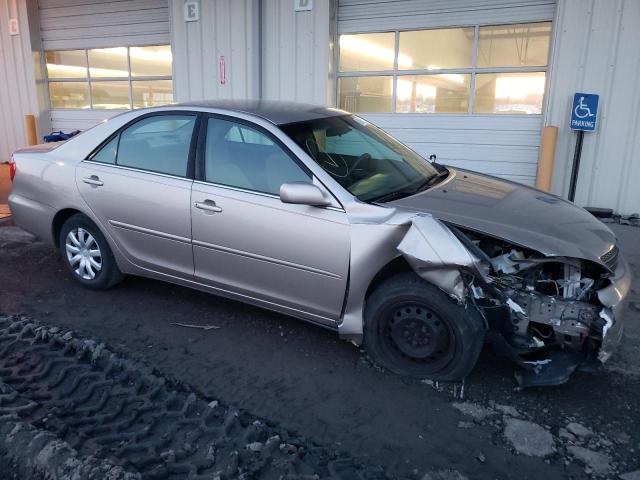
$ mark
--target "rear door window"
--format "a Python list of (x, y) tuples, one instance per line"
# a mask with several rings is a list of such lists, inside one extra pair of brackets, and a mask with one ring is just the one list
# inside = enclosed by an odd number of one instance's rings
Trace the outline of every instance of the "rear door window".
[(117, 164), (122, 166), (183, 177), (187, 176), (188, 163), (191, 141), (196, 120), (196, 115), (158, 115), (145, 118), (129, 127), (122, 132), (117, 150)]

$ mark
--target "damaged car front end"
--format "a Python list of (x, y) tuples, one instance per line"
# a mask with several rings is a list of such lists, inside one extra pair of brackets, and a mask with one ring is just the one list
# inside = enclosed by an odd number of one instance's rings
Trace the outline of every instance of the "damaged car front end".
[(535, 251), (475, 232), (451, 227), (460, 237), (464, 236), (471, 251), (482, 258), (482, 266), (468, 282), (465, 301), (470, 301), (482, 312), (489, 328), (487, 338), (497, 352), (514, 360), (523, 369), (515, 376), (522, 387), (564, 384), (577, 368), (590, 368), (608, 359), (623, 334), (621, 312), (630, 284), (628, 268), (616, 245), (602, 255), (601, 263), (575, 258), (545, 256)]
[[(352, 217), (352, 223), (367, 232), (353, 238), (369, 263), (372, 257), (387, 256), (392, 248), (416, 275), (446, 294), (448, 301), (460, 307), (457, 315), (476, 311), (483, 320), (484, 331), (480, 333), (496, 353), (513, 361), (519, 368), (515, 375), (520, 387), (549, 386), (565, 383), (576, 369), (592, 370), (608, 360), (622, 336), (623, 324), (621, 315), (631, 283), (629, 267), (615, 244), (595, 260), (547, 254), (511, 241), (438, 219), (433, 214), (386, 208), (379, 211), (380, 217)], [(349, 334), (348, 328), (360, 322), (350, 320), (353, 316), (348, 304), (340, 335), (359, 343), (361, 336)], [(357, 297), (358, 275), (353, 276), (351, 298)], [(364, 270), (355, 255), (353, 272)]]
[(585, 210), (561, 198), (509, 180), (429, 162), (365, 120), (350, 116), (314, 120), (284, 127), (285, 132), (348, 193), (343, 204), (349, 220), (351, 244), (348, 291), (338, 327), (341, 337), (362, 345), (379, 365), (402, 374), (445, 381), (461, 380), (473, 368), (480, 350), (478, 345), (487, 342), (522, 368), (517, 377), (522, 386), (562, 384), (578, 368), (588, 368), (607, 360), (622, 331), (621, 310), (630, 285), (629, 270), (617, 247), (614, 233)]
[(434, 188), (386, 204), (405, 213), (414, 213), (409, 229), (397, 248), (416, 273), (448, 294), (453, 301), (479, 311), (486, 325), (485, 341), (493, 346), (496, 352), (513, 360), (521, 368), (516, 377), (521, 386), (559, 385), (565, 382), (576, 369), (591, 369), (608, 360), (622, 336), (622, 313), (631, 282), (630, 270), (619, 249), (616, 238), (609, 228), (584, 210), (560, 198), (523, 185), (459, 169), (449, 169), (449, 177)]

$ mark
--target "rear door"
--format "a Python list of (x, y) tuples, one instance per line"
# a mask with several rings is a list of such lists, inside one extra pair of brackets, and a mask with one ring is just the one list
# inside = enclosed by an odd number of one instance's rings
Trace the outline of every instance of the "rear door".
[(115, 240), (125, 256), (136, 265), (151, 270), (178, 276), (192, 278), (193, 272), (193, 257), (191, 245), (190, 199), (195, 151), (196, 114), (192, 112), (174, 113), (164, 112), (145, 116), (116, 134), (88, 159), (80, 163), (76, 171), (76, 181), (82, 196), (104, 228)]
[(338, 209), (286, 204), (278, 198), (281, 183), (297, 181), (312, 181), (312, 174), (272, 135), (254, 125), (232, 119), (211, 116), (204, 121), (202, 131), (206, 136), (205, 145), (201, 153), (204, 166), (201, 180), (194, 182), (192, 196), (192, 219), (193, 247), (196, 279), (213, 286), (268, 303), (284, 306), (296, 311), (310, 313), (310, 318), (323, 323), (332, 323), (339, 318), (344, 299), (348, 274), (350, 248), (349, 225), (345, 212)]

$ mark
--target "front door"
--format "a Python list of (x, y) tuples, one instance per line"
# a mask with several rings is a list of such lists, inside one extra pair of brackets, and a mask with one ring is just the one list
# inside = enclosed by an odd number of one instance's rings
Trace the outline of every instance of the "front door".
[(190, 199), (192, 182), (189, 164), (192, 138), (196, 121), (196, 114), (170, 114), (146, 116), (117, 134), (89, 159), (80, 163), (76, 171), (76, 180), (82, 197), (124, 254), (131, 262), (146, 269), (177, 276), (193, 278), (193, 259), (191, 243)]
[(192, 194), (192, 236), (196, 279), (213, 286), (268, 303), (280, 305), (298, 311), (334, 321), (340, 317), (347, 283), (350, 249), (349, 226), (345, 212), (338, 209), (286, 204), (281, 202), (278, 195), (281, 183), (296, 181), (312, 181), (311, 174), (274, 136), (256, 126), (217, 117), (209, 117), (206, 128), (203, 181), (194, 182)]

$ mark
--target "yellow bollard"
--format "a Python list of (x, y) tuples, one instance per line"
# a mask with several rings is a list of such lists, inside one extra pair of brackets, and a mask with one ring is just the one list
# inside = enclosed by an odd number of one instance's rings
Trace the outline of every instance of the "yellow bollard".
[(543, 190), (548, 192), (550, 190), (554, 163), (558, 132), (558, 127), (552, 126), (543, 127), (539, 155), (539, 159), (537, 167), (536, 188)]
[(26, 114), (24, 118), (24, 122), (26, 139), (27, 145), (30, 146), (38, 144), (36, 129), (35, 115), (31, 114)]

